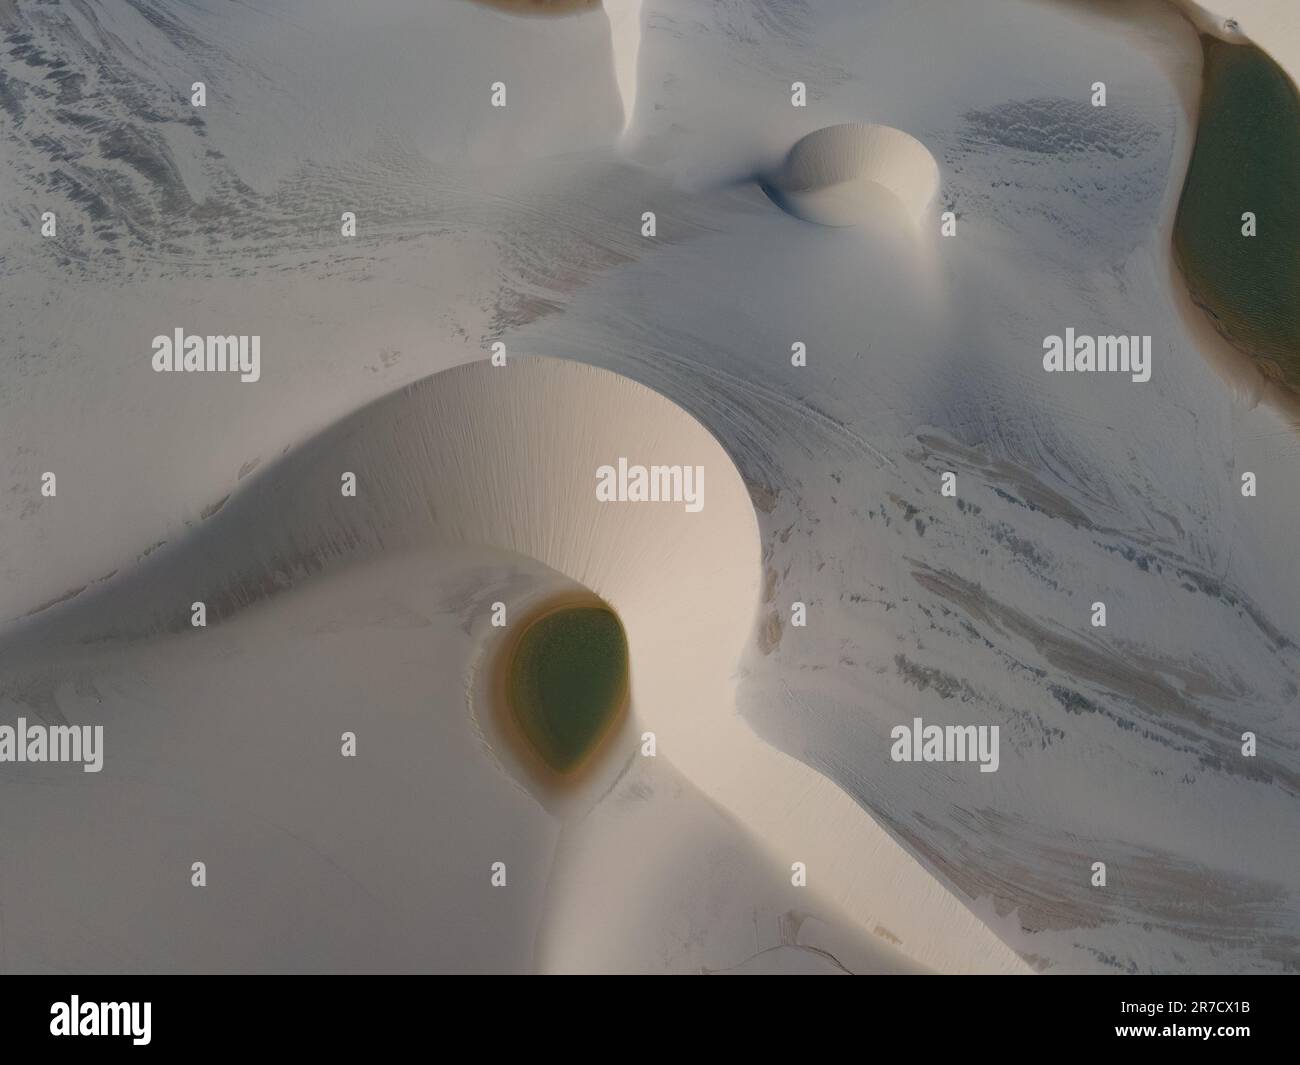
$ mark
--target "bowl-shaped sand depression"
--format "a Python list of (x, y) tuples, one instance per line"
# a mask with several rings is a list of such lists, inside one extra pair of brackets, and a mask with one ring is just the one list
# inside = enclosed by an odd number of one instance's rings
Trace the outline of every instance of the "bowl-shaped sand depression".
[(768, 191), (783, 208), (801, 219), (829, 226), (849, 226), (861, 224), (875, 210), (901, 207), (910, 220), (918, 221), (938, 191), (939, 173), (935, 159), (920, 141), (896, 128), (876, 124), (847, 123), (822, 128), (800, 139), (790, 151), (781, 170), (768, 184)]

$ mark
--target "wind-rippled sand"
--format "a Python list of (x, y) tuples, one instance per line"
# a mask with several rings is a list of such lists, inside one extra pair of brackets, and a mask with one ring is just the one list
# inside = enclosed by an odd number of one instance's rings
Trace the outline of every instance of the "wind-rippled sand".
[[(1201, 47), (1196, 28), (1164, 4), (1122, 19), (1049, 0), (924, 4), (648, 1), (554, 18), (513, 18), (473, 3), (295, 1), (276, 8), (88, 4), (3, 7), (0, 300), (8, 341), (0, 361), (0, 715), (106, 725), (102, 773), (5, 766), (2, 965), (18, 971), (464, 970), (1293, 972), (1300, 963), (1298, 819), (1300, 584), (1291, 542), (1300, 496), (1300, 446), (1287, 418), (1226, 388), (1172, 257), (1173, 223), (1193, 142)], [(583, 591), (610, 603), (627, 629), (629, 707), (575, 789), (546, 788), (485, 713), (495, 602), (519, 609)], [(763, 187), (805, 136), (854, 122), (912, 137), (937, 170), (936, 188), (908, 179), (902, 196), (851, 195), (851, 226), (823, 226), (778, 208)], [(149, 372), (149, 338), (174, 329), (262, 335), (258, 384)], [(598, 505), (593, 473), (620, 458), (707, 465), (705, 509)], [(1042, 338), (1064, 331), (1152, 335), (1152, 380), (1042, 373)], [(918, 716), (937, 724), (998, 725), (1001, 765), (892, 762), (889, 730)], [(1243, 2), (1242, 29), (1273, 55), (1296, 50), (1275, 21), (1256, 31)], [(206, 896), (187, 883), (195, 858), (210, 868)], [(210, 87), (205, 110), (181, 92), (199, 77)], [(43, 209), (58, 211), (58, 239), (39, 237)], [(57, 498), (38, 493), (45, 470), (60, 472)], [(1087, 100), (1097, 79), (1110, 87), (1106, 109)], [(789, 105), (794, 80), (807, 84), (808, 108)], [(341, 212), (357, 213), (357, 237), (340, 236)], [(342, 733), (357, 734), (357, 759), (340, 757)], [(200, 597), (211, 624), (189, 625)]]

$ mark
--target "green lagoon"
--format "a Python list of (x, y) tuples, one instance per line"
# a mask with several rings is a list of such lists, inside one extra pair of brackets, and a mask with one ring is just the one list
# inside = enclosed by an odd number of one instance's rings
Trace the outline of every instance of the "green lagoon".
[[(1300, 95), (1284, 71), (1260, 48), (1203, 35), (1204, 75), (1196, 140), (1177, 213), (1174, 236), (1175, 254), (1193, 299), (1212, 316), (1219, 331), (1235, 346), (1255, 359), (1266, 375), (1300, 395)], [(1249, 211), (1257, 218), (1257, 236), (1242, 236), (1243, 213)]]
[(628, 646), (618, 615), (604, 605), (560, 606), (530, 621), (519, 637), (509, 661), (506, 676), (506, 696), (510, 713), (535, 751), (551, 769), (563, 775), (574, 772), (600, 744), (624, 710), (628, 695)]

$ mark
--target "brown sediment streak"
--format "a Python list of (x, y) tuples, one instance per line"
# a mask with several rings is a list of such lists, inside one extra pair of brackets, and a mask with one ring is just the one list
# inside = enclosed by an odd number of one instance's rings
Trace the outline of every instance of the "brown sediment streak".
[[(1296, 895), (1281, 883), (1210, 867), (1178, 854), (1145, 846), (1052, 833), (1042, 825), (988, 808), (957, 810), (958, 827), (947, 827), (920, 815), (920, 828), (886, 817), (894, 830), (963, 892), (973, 897), (992, 897), (999, 915), (1014, 912), (1024, 930), (1035, 932), (1139, 923), (1229, 951), (1259, 952), (1281, 968), (1293, 970), (1300, 964), (1300, 941), (1290, 925)], [(1099, 853), (1113, 856), (1110, 886), (1098, 892), (1076, 870), (1086, 869)], [(973, 839), (992, 845), (1000, 860), (989, 862), (987, 852), (973, 857)], [(1034, 847), (1034, 859), (1026, 861), (1021, 847), (1027, 842)]]
[(1278, 786), (1292, 795), (1300, 795), (1300, 773), (1277, 759), (1247, 759), (1248, 764), (1222, 759), (1216, 751), (1221, 741), (1237, 742), (1241, 731), (1198, 702), (1193, 693), (1204, 691), (1214, 698), (1241, 698), (1244, 693), (1230, 690), (1207, 674), (1186, 663), (1161, 661), (1134, 649), (1099, 646), (1058, 629), (994, 598), (980, 585), (951, 572), (933, 569), (911, 558), (913, 580), (925, 590), (962, 609), (972, 621), (1005, 638), (1014, 637), (1026, 642), (1061, 674), (1125, 701), (1133, 710), (1122, 714), (1103, 702), (1096, 702), (1060, 685), (1052, 685), (1050, 694), (1068, 710), (1104, 714), (1119, 726), (1157, 742), (1164, 742), (1196, 758), (1206, 768)]

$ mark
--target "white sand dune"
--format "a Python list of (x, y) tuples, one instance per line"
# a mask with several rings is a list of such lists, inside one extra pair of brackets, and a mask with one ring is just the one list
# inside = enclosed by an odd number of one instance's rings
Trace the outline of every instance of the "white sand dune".
[(627, 135), (634, 123), (641, 38), (641, 28), (643, 0), (605, 0), (604, 11), (610, 23), (611, 46), (614, 71), (623, 109), (623, 135)]
[[(33, 51), (6, 64), (0, 306), (15, 325), (0, 365), (0, 450), (8, 457), (0, 524), (0, 618), (19, 619), (0, 632), (0, 715), (106, 724), (104, 773), (6, 766), (0, 817), (0, 964), (12, 969), (754, 969), (773, 964), (870, 969), (1012, 967), (966, 910), (1045, 971), (1275, 971), (1296, 966), (1300, 855), (1271, 841), (1296, 837), (1298, 577), (1290, 538), (1300, 497), (1298, 438), (1273, 410), (1239, 402), (1210, 368), (1179, 307), (1165, 231), (1187, 161), (1199, 50), (1194, 28), (1165, 3), (1087, 5), (1134, 18), (1085, 18), (1065, 0), (973, 0), (960, 4), (660, 0), (550, 20), (423, 0), (288, 0), (274, 10), (200, 0), (155, 23), (135, 6), (89, 1), (9, 10)], [(598, 788), (552, 810), (478, 726), (474, 687), (493, 599), (525, 604), (577, 582), (614, 599), (633, 637), (635, 708)], [(812, 207), (864, 221), (851, 231), (806, 224), (772, 207), (749, 177), (775, 171), (808, 130), (864, 121), (911, 132), (935, 158), (959, 231), (909, 227), (910, 170), (852, 149), (809, 184)], [(704, 515), (583, 513), (591, 470), (549, 484), (548, 452), (578, 456), (646, 443), (710, 465)], [(174, 328), (263, 335), (259, 384), (150, 373), (148, 338)], [(1042, 338), (1066, 328), (1154, 335), (1152, 381), (1042, 374)], [(1000, 725), (1001, 768), (890, 762), (889, 729), (919, 714), (934, 722)], [(1293, 2), (1240, 0), (1242, 29), (1279, 56), (1299, 42)], [(518, 360), (526, 352), (600, 366), (637, 381), (557, 377)], [(428, 376), (483, 357), (497, 338), (512, 352), (509, 369)], [(211, 90), (201, 115), (176, 90), (199, 76)], [(214, 625), (193, 633), (187, 605), (207, 598)], [(508, 860), (510, 888), (488, 891), (487, 863)], [(361, 732), (358, 761), (339, 758), (340, 730)], [(657, 759), (634, 752), (641, 727), (660, 733)], [(210, 889), (189, 888), (194, 858), (210, 860)], [(782, 627), (795, 599), (810, 605), (807, 628)], [(40, 238), (35, 219), (57, 209), (59, 239)], [(357, 500), (338, 496), (342, 469), (361, 475)], [(512, 378), (536, 384), (547, 410), (511, 390)], [(649, 428), (632, 398), (668, 404)], [(1089, 884), (1093, 861), (1109, 863), (1111, 889)], [(793, 79), (808, 82), (809, 108), (789, 106)], [(58, 499), (39, 496), (44, 470), (59, 472)], [(1095, 599), (1111, 610), (1105, 631), (1087, 624)], [(793, 860), (808, 862), (809, 888), (789, 885)], [(496, 79), (509, 83), (509, 108), (488, 103)], [(1238, 754), (1247, 728), (1260, 737), (1258, 759)], [(343, 210), (358, 212), (357, 237), (339, 237)], [(958, 473), (957, 498), (938, 494), (941, 472)], [(67, 63), (57, 95), (41, 62)], [(1089, 105), (1094, 80), (1109, 84), (1107, 108)], [(1239, 494), (1245, 470), (1259, 475), (1258, 498)], [(807, 343), (808, 366), (790, 366), (792, 341)], [(658, 235), (640, 236), (643, 211), (658, 213)], [(945, 885), (924, 879), (893, 839)]]
[(893, 127), (862, 123), (844, 123), (817, 130), (798, 141), (789, 152), (782, 171), (771, 182), (784, 205), (800, 218), (830, 226), (849, 226), (861, 223), (878, 206), (880, 190), (892, 195), (912, 222), (919, 222), (939, 189), (939, 171), (933, 156), (918, 139)]
[[(136, 641), (187, 630), (192, 599), (205, 600), (211, 622), (238, 631), (246, 609), (305, 580), (366, 560), (418, 551), (490, 548), (528, 557), (604, 597), (623, 618), (630, 646), (634, 731), (654, 730), (660, 754), (748, 832), (758, 850), (781, 868), (804, 862), (810, 888), (791, 897), (865, 938), (888, 935), (887, 954), (946, 971), (1020, 971), (1025, 964), (833, 783), (757, 738), (735, 711), (735, 669), (756, 625), (760, 572), (757, 527), (748, 492), (727, 455), (700, 423), (655, 393), (607, 371), (555, 360), (524, 359), (499, 369), (480, 362), (420, 381), (349, 416), (252, 478), (204, 525), (95, 592), (31, 620), (0, 653), (0, 667), (13, 666), (41, 648), (88, 642), (117, 647), (128, 660)], [(593, 935), (589, 897), (611, 891), (610, 878), (572, 871), (625, 866), (618, 834), (605, 834), (598, 850), (577, 845), (563, 891), (552, 900), (556, 925), (544, 927), (539, 966), (577, 969), (629, 958), (623, 938)], [(692, 514), (679, 503), (599, 503), (595, 495), (595, 470), (622, 457), (647, 463), (701, 465), (706, 469), (705, 507)], [(441, 699), (431, 712), (456, 715), (466, 711), (461, 699)], [(339, 477), (347, 470), (357, 475), (357, 498), (342, 496)], [(614, 953), (606, 960), (594, 945), (607, 940)], [(436, 775), (441, 752), (424, 752)]]

